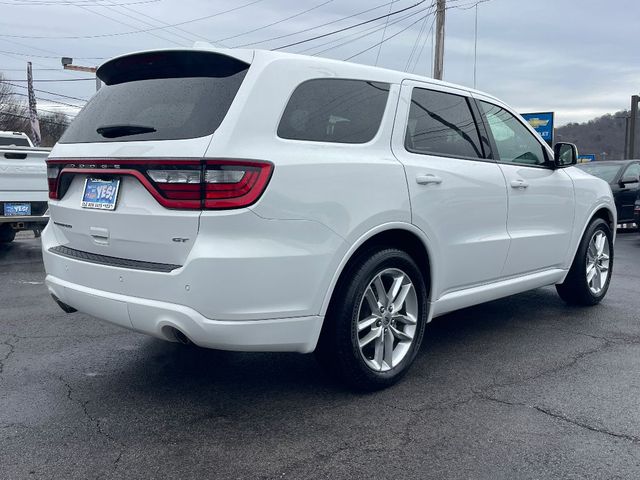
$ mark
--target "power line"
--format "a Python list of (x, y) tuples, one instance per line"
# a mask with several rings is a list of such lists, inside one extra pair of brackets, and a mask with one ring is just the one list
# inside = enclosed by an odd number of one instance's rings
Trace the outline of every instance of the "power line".
[[(390, 16), (387, 16), (386, 18), (384, 27), (382, 35), (382, 40), (384, 40)], [(375, 65), (377, 66), (378, 64), (379, 58), (381, 51), (382, 47), (382, 43), (381, 43), (378, 50), (376, 57)], [(389, 14), (390, 14), (393, 7), (394, 2), (392, 2), (389, 9)]]
[[(330, 42), (326, 42), (325, 44), (321, 44), (320, 46), (337, 41), (343, 40), (354, 35), (358, 35), (357, 37), (322, 50), (316, 52), (312, 55), (316, 56), (326, 52), (355, 42), (361, 39), (374, 34), (378, 32), (385, 27), (377, 25), (373, 27), (366, 29)], [(433, 5), (420, 10), (403, 15), (395, 19), (391, 22), (387, 25), (390, 26), (400, 23), (405, 20), (413, 17), (429, 10)], [(369, 33), (362, 33), (367, 32)]]
[[(42, 118), (38, 117), (38, 121), (46, 123), (54, 124), (67, 127), (70, 124), (64, 123), (63, 123), (48, 119), (45, 117)], [(29, 116), (21, 115), (8, 112), (4, 111), (0, 111), (0, 116), (8, 115), (9, 116), (26, 119), (29, 120), (30, 118)]]
[(344, 59), (346, 61), (350, 60), (377, 47), (381, 43), (383, 43), (392, 39), (399, 35), (421, 21), (425, 18), (432, 14), (430, 13), (426, 15), (413, 22), (406, 27), (394, 34), (388, 37), (384, 40), (373, 45), (359, 52)]
[(333, 31), (295, 42), (289, 44), (283, 45), (274, 49), (275, 50), (279, 50), (311, 41), (329, 36), (367, 24), (374, 22), (383, 18), (387, 18), (398, 14), (413, 8), (422, 4), (426, 2), (426, 0), (420, 0), (420, 1), (412, 5), (385, 15), (384, 15), (346, 27), (341, 28)]
[(213, 14), (164, 26), (153, 27), (125, 32), (119, 32), (103, 34), (70, 36), (45, 36), (23, 35), (0, 34), (0, 37), (15, 38), (46, 39), (84, 39), (101, 38), (128, 35), (133, 34), (146, 33), (152, 31), (163, 30), (167, 28), (185, 25), (212, 18), (248, 7), (266, 0), (252, 0), (252, 1), (236, 7)]
[[(8, 51), (0, 50), (0, 53), (11, 55), (16, 55), (21, 56), (38, 58), (53, 59), (60, 59), (62, 55), (50, 56), (40, 55), (27, 53), (17, 52)], [(78, 59), (95, 59), (100, 60), (106, 57), (72, 57)]]
[[(72, 104), (56, 100), (39, 97), (36, 97), (37, 100), (40, 100), (44, 102), (48, 102), (78, 109), (82, 109), (82, 106)], [(28, 95), (23, 93), (16, 92), (12, 92), (11, 95), (14, 95), (28, 98)]]
[[(20, 2), (0, 1), (0, 4), (16, 6), (76, 6), (80, 5), (93, 6), (103, 6), (103, 5), (89, 0), (85, 1), (79, 1), (75, 2), (71, 1), (49, 1), (43, 0), (41, 1), (31, 1), (27, 2), (23, 1)], [(132, 5), (155, 3), (159, 2), (161, 0), (140, 0), (137, 1), (118, 4), (119, 6)]]
[[(154, 21), (169, 28), (182, 32), (188, 35), (193, 38), (207, 41), (211, 41), (204, 36), (190, 31), (183, 28), (179, 26), (172, 26), (169, 23), (144, 13), (125, 5), (117, 5), (121, 8), (129, 11), (138, 15), (142, 15), (149, 19)], [(213, 43), (217, 43), (214, 40)], [(110, 3), (114, 4), (112, 1)], [(193, 41), (193, 39), (189, 41)], [(189, 37), (182, 37), (185, 38)]]
[(414, 65), (411, 69), (412, 73), (413, 73), (418, 65), (424, 49), (430, 36), (432, 36), (432, 34), (435, 24), (435, 19), (436, 21), (435, 15), (431, 23), (429, 30), (425, 36), (422, 45), (418, 54)]
[[(364, 29), (350, 33), (346, 35), (317, 44), (298, 51), (295, 53), (301, 53), (305, 52), (338, 42), (343, 42), (325, 49), (318, 51), (313, 54), (315, 56), (325, 52), (342, 46), (365, 37), (376, 33), (383, 29), (385, 25), (375, 25), (375, 24)], [(417, 12), (406, 13), (398, 17), (387, 25), (393, 25), (425, 10), (420, 10)], [(357, 37), (350, 41), (343, 41), (352, 37)]]
[[(49, 94), (63, 98), (65, 98), (82, 101), (83, 102), (87, 102), (87, 99), (71, 96), (60, 94), (58, 93), (45, 90), (38, 89), (34, 89), (34, 91), (38, 91), (37, 92)], [(0, 82), (7, 83), (5, 84), (20, 88), (27, 89), (27, 87), (22, 85), (18, 85), (4, 80), (0, 80)]]
[[(107, 15), (103, 13), (97, 12), (90, 9), (85, 6), (78, 5), (77, 7), (83, 10), (107, 19), (130, 28), (139, 28), (134, 25), (125, 22)], [(147, 34), (154, 37), (170, 43), (177, 44), (181, 46), (185, 46), (185, 43), (180, 43), (176, 41), (168, 39), (154, 32), (148, 31)]]
[(376, 10), (381, 8), (387, 6), (396, 1), (394, 0), (389, 2), (358, 12), (354, 14), (331, 21), (295, 32), (281, 35), (262, 40), (244, 44), (234, 46), (234, 48), (241, 48), (256, 45), (297, 35), (321, 28), (330, 25)]
[[(33, 82), (65, 82), (86, 81), (95, 81), (95, 79), (93, 78), (75, 78), (71, 79), (33, 79)], [(3, 77), (2, 81), (9, 82), (26, 82), (29, 80), (19, 79), (4, 79)]]
[[(6, 68), (0, 67), (0, 74), (3, 72), (9, 72), (7, 71), (18, 72), (23, 72), (26, 70), (23, 68), (18, 68), (20, 69), (14, 68)], [(64, 71), (59, 68), (33, 68), (33, 71)]]
[[(4, 53), (0, 52), (0, 55), (6, 56), (22, 61), (24, 60), (14, 55), (8, 53)], [(45, 65), (41, 63), (31, 60), (31, 63), (34, 65), (47, 67), (50, 65)], [(69, 71), (65, 70), (58, 70), (58, 71), (67, 75), (73, 75), (73, 73)], [(61, 57), (57, 57), (58, 59)]]
[(303, 15), (307, 13), (323, 6), (334, 1), (335, 0), (328, 0), (324, 2), (313, 7), (307, 9), (303, 11), (287, 17), (275, 22), (250, 30), (231, 36), (215, 40), (215, 42), (225, 41), (259, 31), (279, 24), (292, 19)]
[[(136, 16), (127, 13), (117, 9), (119, 5), (110, 0), (106, 0), (109, 1), (109, 5), (101, 5), (105, 8), (118, 14), (137, 21), (148, 26), (157, 26), (150, 22), (139, 18), (140, 17), (147, 18), (161, 24), (168, 25), (167, 23), (157, 19), (145, 13), (133, 9), (123, 5), (121, 8), (132, 12), (136, 14)], [(186, 36), (182, 34), (167, 30), (166, 33), (185, 40), (190, 43), (194, 43), (194, 39)], [(185, 31), (176, 26), (175, 30), (180, 30)]]
[[(61, 113), (66, 116), (70, 118), (74, 118), (74, 116), (72, 115), (67, 114), (66, 112), (58, 111), (47, 110), (38, 106), (37, 109), (38, 112), (45, 112), (51, 114), (57, 114)], [(28, 104), (21, 104), (17, 103), (5, 102), (4, 104), (8, 105), (12, 105), (18, 107), (20, 107), (25, 110), (28, 108)], [(0, 116), (4, 113), (0, 110)], [(42, 100), (45, 101), (47, 100)]]
[[(425, 17), (424, 21), (421, 26), (420, 30), (419, 30), (415, 40), (411, 51), (405, 67), (405, 71), (408, 71), (411, 64), (414, 56), (417, 51), (419, 43), (420, 43), (420, 39), (425, 29), (428, 22), (428, 17)], [(378, 51), (381, 49), (381, 44), (380, 47)]]

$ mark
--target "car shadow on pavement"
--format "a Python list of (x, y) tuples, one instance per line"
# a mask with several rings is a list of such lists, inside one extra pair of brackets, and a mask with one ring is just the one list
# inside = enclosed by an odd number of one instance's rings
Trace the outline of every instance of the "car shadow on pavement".
[[(120, 385), (111, 385), (109, 389), (136, 389), (139, 395), (164, 396), (210, 400), (222, 393), (228, 394), (249, 395), (258, 398), (287, 395), (295, 392), (294, 397), (312, 396), (322, 392), (347, 396), (353, 395), (325, 374), (312, 354), (306, 355), (291, 353), (251, 353), (218, 351), (146, 338), (138, 344), (137, 353), (113, 380)], [(473, 343), (479, 348), (491, 349), (487, 339), (509, 341), (516, 345), (525, 337), (530, 337), (540, 318), (555, 318), (566, 308), (553, 289), (541, 289), (458, 311), (436, 319), (427, 326), (422, 347), (414, 366), (404, 381), (411, 381), (432, 373), (436, 375), (442, 370), (446, 370), (463, 343)], [(573, 309), (564, 321), (571, 323), (574, 317), (577, 323), (581, 316), (581, 309)], [(466, 357), (465, 361), (474, 361)]]

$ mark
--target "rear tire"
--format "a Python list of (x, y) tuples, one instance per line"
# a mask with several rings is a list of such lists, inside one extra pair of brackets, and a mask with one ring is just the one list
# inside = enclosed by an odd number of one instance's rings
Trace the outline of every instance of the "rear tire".
[(8, 224), (2, 224), (4, 225), (0, 225), (0, 243), (10, 243), (15, 239), (16, 233), (14, 229)]
[(608, 290), (613, 269), (614, 253), (611, 228), (603, 219), (598, 218), (593, 220), (586, 230), (580, 243), (573, 262), (565, 281), (561, 284), (556, 285), (557, 292), (563, 300), (569, 304), (575, 305), (590, 306), (598, 304), (605, 296)]
[(349, 266), (336, 286), (316, 351), (318, 359), (330, 375), (357, 390), (369, 391), (385, 388), (395, 383), (405, 375), (416, 356), (421, 344), (427, 319), (427, 285), (423, 275), (413, 259), (406, 252), (393, 248), (376, 248), (361, 253)]

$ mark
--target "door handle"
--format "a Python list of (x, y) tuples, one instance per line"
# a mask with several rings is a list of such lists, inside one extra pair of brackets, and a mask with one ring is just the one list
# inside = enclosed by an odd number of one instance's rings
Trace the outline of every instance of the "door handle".
[(441, 184), (443, 180), (439, 177), (435, 175), (431, 174), (420, 174), (416, 176), (416, 182), (421, 185), (432, 184)]
[(511, 187), (517, 189), (526, 189), (529, 185), (527, 182), (521, 179), (511, 180)]

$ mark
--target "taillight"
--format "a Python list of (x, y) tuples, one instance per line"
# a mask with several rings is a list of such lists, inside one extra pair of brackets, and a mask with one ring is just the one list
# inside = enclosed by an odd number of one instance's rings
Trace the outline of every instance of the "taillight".
[(201, 168), (199, 168), (192, 170), (156, 170), (147, 170), (147, 175), (155, 182), (158, 189), (166, 198), (176, 200), (192, 200), (201, 201)]
[(253, 204), (263, 193), (269, 180), (273, 168), (272, 164), (265, 162), (256, 162), (218, 161), (208, 160), (204, 173), (204, 209), (218, 209), (239, 208)]
[(261, 161), (215, 160), (178, 160), (124, 159), (120, 160), (86, 159), (51, 159), (46, 162), (49, 187), (49, 199), (61, 199), (74, 174), (93, 175), (100, 177), (133, 176), (149, 191), (160, 204), (167, 208), (180, 209), (226, 209), (247, 207), (257, 201), (264, 191), (274, 168), (272, 163)]
[(61, 168), (60, 165), (52, 164), (47, 164), (47, 175), (49, 194), (49, 199), (58, 199), (58, 179)]

